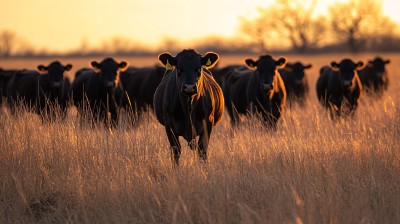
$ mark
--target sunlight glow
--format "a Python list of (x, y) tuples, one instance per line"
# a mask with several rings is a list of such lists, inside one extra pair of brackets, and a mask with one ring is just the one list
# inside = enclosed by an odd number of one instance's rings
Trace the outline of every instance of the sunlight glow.
[[(79, 48), (83, 42), (90, 46), (99, 46), (107, 39), (118, 36), (131, 39), (150, 46), (157, 46), (168, 38), (174, 38), (185, 41), (210, 35), (234, 36), (237, 32), (238, 17), (253, 17), (259, 6), (264, 7), (274, 2), (270, 0), (251, 0), (247, 1), (237, 0), (205, 0), (201, 1), (193, 0), (182, 1), (174, 0), (167, 1), (155, 0), (140, 1), (136, 0), (116, 0), (112, 1), (102, 0), (71, 0), (67, 2), (57, 2), (50, 0), (33, 1), (29, 0), (15, 0), (11, 1), (3, 1), (0, 10), (0, 30), (12, 30), (20, 37), (33, 44), (36, 49), (50, 49), (56, 51), (64, 51)], [(400, 23), (400, 7), (396, 0), (383, 0), (383, 11), (394, 20)], [(317, 5), (317, 11), (326, 12), (326, 7), (340, 1), (329, 0), (327, 1), (319, 1)]]

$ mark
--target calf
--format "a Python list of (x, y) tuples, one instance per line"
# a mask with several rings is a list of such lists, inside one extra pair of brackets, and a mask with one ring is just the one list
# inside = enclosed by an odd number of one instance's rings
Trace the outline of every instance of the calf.
[(65, 77), (65, 72), (70, 70), (73, 66), (71, 64), (63, 65), (58, 61), (53, 61), (49, 66), (40, 65), (37, 67), (39, 71), (31, 70), (21, 70), (14, 73), (8, 83), (7, 88), (8, 102), (12, 113), (15, 114), (17, 105), (21, 103), (25, 108), (34, 110), (37, 113), (41, 115), (43, 120), (53, 120), (56, 116), (57, 107), (61, 108), (62, 117), (66, 117), (68, 98), (68, 90), (70, 86), (70, 82), (68, 78)]
[(366, 92), (370, 95), (374, 95), (379, 97), (382, 96), (383, 92), (387, 90), (388, 85), (389, 81), (386, 68), (385, 69), (385, 65), (390, 63), (390, 60), (384, 60), (380, 57), (376, 57), (374, 60), (370, 60), (365, 67), (358, 72), (360, 80)]
[[(157, 119), (165, 128), (170, 145), (174, 160), (178, 164), (181, 152), (181, 146), (178, 139), (180, 135), (188, 142), (191, 149), (197, 148), (199, 157), (203, 160), (207, 160), (207, 150), (210, 137), (213, 126), (217, 125), (222, 118), (224, 107), (224, 100), (221, 89), (212, 76), (206, 69), (212, 68), (216, 64), (219, 59), (218, 54), (210, 52), (203, 56), (191, 49), (179, 52), (175, 58), (168, 53), (160, 54), (159, 59), (166, 68), (173, 70), (166, 74), (158, 87), (154, 95), (154, 109)], [(194, 142), (197, 136), (199, 136), (198, 143)]]
[(123, 94), (122, 86), (119, 81), (119, 71), (127, 66), (127, 63), (123, 61), (119, 63), (112, 58), (105, 58), (102, 62), (92, 61), (91, 66), (96, 70), (86, 70), (88, 69), (77, 71), (81, 74), (76, 75), (76, 78), (73, 82), (70, 91), (74, 104), (78, 109), (78, 111), (81, 116), (86, 113), (90, 113), (92, 121), (99, 120), (103, 120), (107, 126), (116, 126), (118, 123), (118, 109), (121, 104), (122, 92)]
[(305, 70), (311, 68), (312, 64), (304, 65), (300, 62), (294, 63), (287, 63), (285, 67), (278, 70), (281, 76), (284, 83), (287, 95), (287, 100), (290, 106), (295, 103), (297, 103), (301, 106), (305, 105), (306, 98), (309, 92), (308, 79)]
[(245, 114), (249, 112), (252, 114), (260, 114), (266, 126), (275, 129), (277, 121), (279, 119), (286, 100), (286, 92), (284, 84), (280, 75), (277, 69), (284, 67), (286, 62), (286, 58), (279, 58), (278, 60), (274, 60), (270, 55), (263, 55), (256, 61), (249, 59), (246, 60), (246, 64), (251, 68), (255, 68), (255, 70), (239, 71), (232, 71), (227, 77), (224, 83), (223, 88), (226, 106), (227, 107), (232, 124), (236, 124), (239, 120), (239, 114)]
[(336, 61), (331, 62), (331, 67), (325, 66), (320, 69), (320, 75), (317, 81), (316, 86), (317, 97), (323, 106), (330, 109), (332, 118), (339, 117), (342, 113), (342, 102), (345, 101), (345, 105), (348, 110), (348, 114), (353, 114), (357, 108), (361, 94), (362, 89), (362, 85), (358, 76), (357, 71), (359, 69), (364, 65), (362, 61), (355, 63), (350, 59), (344, 59), (339, 63), (334, 62)]

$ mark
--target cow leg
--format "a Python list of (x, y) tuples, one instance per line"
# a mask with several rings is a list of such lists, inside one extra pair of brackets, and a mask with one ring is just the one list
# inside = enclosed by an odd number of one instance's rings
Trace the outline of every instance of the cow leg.
[(198, 154), (200, 159), (205, 162), (207, 161), (207, 151), (210, 137), (212, 129), (212, 124), (209, 122), (205, 122), (207, 121), (203, 120), (203, 131), (200, 136), (198, 142)]
[(63, 120), (67, 117), (68, 109), (68, 103), (67, 99), (62, 99), (59, 103), (61, 111), (61, 117)]
[(340, 117), (341, 113), (341, 100), (332, 100), (329, 105), (331, 106), (329, 106), (331, 117), (331, 119), (334, 120)]
[(270, 124), (273, 130), (276, 130), (277, 124), (278, 121), (281, 116), (281, 108), (278, 102), (272, 102), (271, 114), (269, 114), (270, 118)]
[(234, 126), (236, 126), (238, 124), (239, 120), (239, 116), (238, 112), (236, 108), (233, 104), (234, 103), (231, 103), (227, 105), (228, 113), (230, 117), (231, 121), (231, 125)]
[(181, 153), (181, 146), (177, 135), (173, 132), (172, 128), (165, 127), (165, 128), (170, 145), (171, 149), (171, 155), (174, 160), (177, 166), (178, 164), (179, 166), (179, 161)]
[(110, 127), (114, 128), (117, 127), (118, 123), (118, 108), (115, 102), (115, 101), (114, 97), (110, 96), (109, 95), (105, 105), (103, 105), (103, 114), (106, 126), (106, 127)]

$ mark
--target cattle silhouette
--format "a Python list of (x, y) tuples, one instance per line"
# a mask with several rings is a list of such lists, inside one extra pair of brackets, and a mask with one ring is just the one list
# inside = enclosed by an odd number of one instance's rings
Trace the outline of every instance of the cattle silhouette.
[(373, 60), (369, 60), (365, 67), (358, 72), (360, 80), (364, 88), (368, 95), (376, 96), (381, 97), (383, 93), (387, 90), (389, 84), (389, 80), (386, 68), (386, 65), (390, 63), (390, 60), (385, 60), (380, 57), (377, 57)]
[(316, 87), (317, 96), (322, 105), (326, 108), (330, 110), (332, 119), (343, 115), (343, 108), (347, 110), (344, 114), (351, 115), (357, 110), (362, 89), (362, 85), (356, 71), (364, 65), (361, 61), (356, 63), (351, 60), (346, 58), (339, 63), (331, 62), (331, 66), (325, 66), (320, 69), (320, 75), (317, 80)]
[(102, 119), (107, 127), (115, 127), (118, 123), (118, 111), (121, 104), (123, 91), (121, 83), (119, 81), (119, 72), (127, 66), (127, 63), (123, 61), (118, 63), (112, 58), (106, 58), (98, 64), (97, 60), (90, 63), (94, 70), (85, 69), (77, 71), (75, 78), (71, 86), (70, 92), (75, 106), (76, 106), (81, 117), (88, 116), (92, 123)]
[(248, 68), (246, 65), (240, 64), (231, 64), (233, 65), (228, 65), (221, 68), (213, 67), (210, 71), (216, 81), (220, 86), (222, 89), (223, 83), (228, 73), (229, 75), (231, 72), (236, 70), (241, 71), (248, 70)]
[(146, 111), (150, 108), (153, 112), (153, 100), (156, 89), (161, 82), (163, 78), (164, 74), (166, 70), (165, 67), (157, 66), (148, 67), (140, 68), (131, 67), (126, 70), (120, 74), (121, 82), (124, 88), (124, 92), (122, 102), (122, 106), (127, 110), (132, 112), (139, 117), (141, 116), (142, 112)]
[[(207, 69), (212, 68), (219, 59), (218, 53), (209, 52), (202, 56), (192, 49), (186, 49), (179, 53), (175, 57), (168, 53), (161, 54), (158, 59), (165, 65), (166, 69), (172, 69), (164, 77), (157, 89), (154, 95), (154, 109), (157, 119), (165, 128), (171, 148), (174, 160), (178, 165), (181, 152), (181, 146), (178, 139), (180, 135), (188, 142), (191, 149), (197, 148), (199, 157), (203, 160), (207, 160), (207, 153), (208, 145), (213, 126), (217, 125), (222, 118), (224, 107), (224, 100), (221, 89)], [(199, 137), (197, 143), (195, 140), (197, 136)]]
[(18, 70), (4, 70), (0, 68), (0, 106), (3, 105), (4, 101), (7, 97), (7, 87), (8, 83), (12, 77), (17, 71)]
[(284, 83), (287, 95), (287, 104), (290, 106), (297, 103), (301, 106), (305, 106), (306, 99), (309, 93), (308, 77), (305, 71), (313, 66), (310, 64), (305, 65), (300, 62), (296, 62), (294, 63), (287, 63), (285, 67), (278, 70), (281, 76)]
[(281, 115), (281, 112), (285, 104), (286, 98), (286, 90), (282, 79), (278, 71), (279, 68), (284, 68), (287, 59), (283, 57), (276, 60), (274, 60), (271, 55), (261, 55), (257, 61), (250, 59), (246, 59), (246, 64), (251, 68), (255, 68), (255, 70), (239, 71), (231, 71), (224, 83), (223, 88), (226, 106), (233, 125), (237, 124), (239, 120), (239, 115), (248, 113), (260, 116), (266, 126), (272, 129), (276, 129), (277, 122)]
[(37, 66), (38, 70), (20, 70), (14, 73), (7, 84), (7, 88), (8, 102), (12, 113), (15, 115), (17, 106), (21, 105), (26, 109), (35, 111), (38, 114), (42, 116), (43, 121), (50, 121), (55, 120), (58, 109), (60, 109), (62, 117), (66, 117), (68, 102), (68, 90), (70, 86), (70, 80), (65, 76), (65, 72), (70, 70), (73, 66), (71, 64), (63, 65), (58, 61), (54, 61), (47, 66), (41, 65)]

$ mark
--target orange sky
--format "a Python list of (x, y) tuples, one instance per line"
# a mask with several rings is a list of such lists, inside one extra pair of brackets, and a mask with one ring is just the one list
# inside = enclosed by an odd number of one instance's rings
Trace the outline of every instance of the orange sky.
[[(103, 41), (115, 36), (130, 38), (151, 46), (160, 44), (164, 38), (169, 37), (178, 38), (185, 41), (199, 37), (210, 35), (216, 35), (233, 36), (237, 32), (238, 16), (252, 16), (256, 11), (257, 6), (265, 6), (272, 3), (272, 0), (160, 0), (27, 0), (3, 0), (0, 6), (0, 31), (7, 29), (15, 32), (17, 36), (24, 38), (37, 49), (49, 49), (53, 51), (62, 51), (76, 49), (80, 46), (83, 39), (92, 47), (99, 46)], [(397, 22), (400, 22), (400, 5), (397, 0), (383, 0), (384, 13)], [(338, 0), (320, 0), (317, 6), (321, 13), (325, 13), (327, 6), (334, 4)]]

